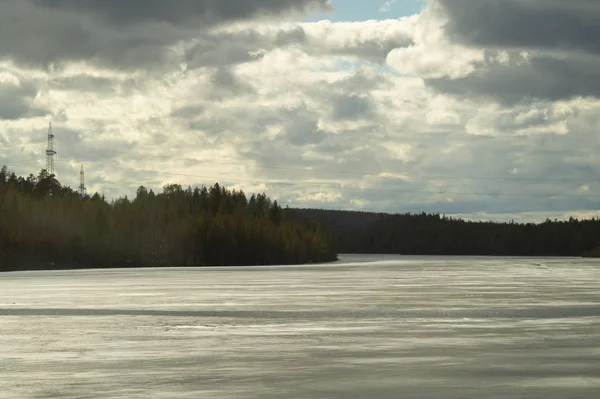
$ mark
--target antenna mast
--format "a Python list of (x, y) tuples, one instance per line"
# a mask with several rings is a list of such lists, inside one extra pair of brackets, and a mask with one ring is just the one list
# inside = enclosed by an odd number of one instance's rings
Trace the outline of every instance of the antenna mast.
[(46, 153), (46, 171), (50, 177), (51, 176), (54, 175), (54, 168), (56, 151), (54, 151), (54, 138), (51, 121), (49, 125), (48, 136), (48, 141)]
[(79, 188), (79, 194), (82, 198), (83, 197), (86, 195), (86, 190), (84, 176), (84, 172), (83, 165), (81, 165), (80, 176), (80, 184), (78, 190)]

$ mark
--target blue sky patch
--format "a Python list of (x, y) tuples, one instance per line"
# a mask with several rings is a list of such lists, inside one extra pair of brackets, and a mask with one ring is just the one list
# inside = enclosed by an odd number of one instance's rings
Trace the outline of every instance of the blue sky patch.
[(426, 0), (332, 0), (331, 2), (335, 10), (331, 12), (314, 13), (306, 17), (304, 21), (313, 22), (325, 19), (335, 22), (348, 21), (361, 21), (373, 19), (387, 19), (413, 15), (419, 13), (426, 4)]

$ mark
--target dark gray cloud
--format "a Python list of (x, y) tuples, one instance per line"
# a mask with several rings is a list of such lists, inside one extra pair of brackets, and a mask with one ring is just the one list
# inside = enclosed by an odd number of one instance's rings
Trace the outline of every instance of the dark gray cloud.
[(493, 98), (507, 105), (512, 105), (523, 102), (530, 102), (536, 100), (559, 100), (582, 96), (600, 97), (600, 57), (579, 54), (575, 54), (569, 57), (559, 56), (555, 57), (547, 55), (533, 56), (528, 63), (512, 62), (506, 65), (493, 63), (463, 78), (457, 79), (444, 78), (434, 79), (426, 79), (426, 83), (439, 91), (456, 95), (474, 97), (481, 96)]
[(436, 0), (443, 8), (449, 18), (447, 29), (451, 38), (479, 46), (550, 48), (554, 49), (561, 48), (567, 50), (578, 49), (598, 53), (600, 49), (600, 3), (596, 0), (464, 0)]
[(96, 77), (85, 75), (77, 75), (75, 76), (55, 78), (48, 82), (49, 87), (54, 90), (59, 90), (98, 93), (107, 94), (115, 92), (122, 83), (109, 78)]
[(46, 67), (53, 63), (78, 60), (93, 61), (107, 65), (134, 68), (142, 66), (149, 67), (163, 63), (168, 59), (167, 47), (184, 40), (200, 37), (211, 27), (223, 22), (293, 12), (301, 12), (310, 7), (328, 7), (327, 0), (249, 0), (245, 1), (179, 0), (172, 1), (154, 0), (9, 0), (0, 2), (0, 59), (7, 58), (26, 65)]
[(278, 31), (275, 35), (274, 42), (277, 46), (281, 47), (303, 43), (307, 42), (307, 35), (305, 31), (302, 27), (298, 26), (290, 30), (286, 30), (282, 29)]
[(275, 15), (289, 11), (304, 12), (308, 8), (329, 8), (328, 0), (221, 0), (217, 1), (211, 0), (113, 0), (33, 0), (37, 6), (53, 9), (77, 12), (86, 15), (95, 15), (118, 25), (125, 25), (153, 21), (177, 24), (201, 20), (208, 24), (213, 24), (223, 21), (244, 19), (253, 17), (258, 14)]
[(21, 84), (21, 86), (7, 85), (0, 84), (0, 120), (17, 120), (23, 118), (28, 118), (42, 116), (49, 114), (51, 112), (33, 104), (33, 101), (38, 91), (34, 85), (30, 84)]
[(238, 78), (238, 77), (234, 71), (227, 67), (218, 67), (213, 73), (210, 80), (214, 90), (212, 97), (216, 97), (217, 100), (227, 96), (249, 94), (254, 93), (254, 88), (248, 83)]
[[(170, 115), (183, 121), (187, 120), (195, 130), (203, 130), (203, 126), (208, 128), (210, 124), (218, 125), (219, 123), (210, 117), (212, 115), (204, 115), (209, 103), (215, 103), (230, 99), (251, 96), (256, 94), (256, 90), (251, 83), (242, 78), (231, 68), (227, 66), (220, 66), (218, 67), (205, 69), (207, 79), (191, 86), (190, 91), (195, 98), (200, 98), (203, 100), (197, 103), (196, 100), (192, 100), (192, 102), (181, 107), (176, 107)], [(199, 121), (204, 117), (205, 121)], [(219, 131), (219, 126), (215, 128)]]
[[(482, 96), (492, 98), (506, 105), (539, 100), (562, 100), (577, 97), (600, 97), (600, 73), (597, 66), (600, 61), (600, 3), (595, 0), (575, 0), (571, 1), (555, 0), (434, 0), (434, 4), (440, 5), (447, 22), (444, 27), (450, 42), (486, 49), (489, 56), (500, 50), (507, 51), (511, 58), (509, 63), (490, 61), (470, 75), (459, 79), (444, 78), (427, 80), (428, 85), (442, 92), (463, 96)], [(528, 53), (526, 61), (520, 55), (521, 51)]]
[(212, 35), (208, 34), (195, 40), (198, 42), (189, 50), (185, 53), (185, 60), (189, 67), (193, 69), (200, 67), (214, 67), (222, 65), (232, 65), (247, 62), (253, 58), (249, 53), (262, 47), (265, 39), (257, 33), (250, 31), (242, 34), (232, 35)]
[(26, 1), (19, 1), (14, 0), (0, 2), (0, 58), (15, 59), (22, 63), (39, 65), (62, 59), (70, 59), (76, 54), (81, 58), (91, 57), (93, 50), (91, 44), (90, 32), (81, 25), (81, 21), (77, 21), (59, 13), (45, 12), (36, 8)]
[(305, 107), (288, 112), (289, 118), (284, 130), (286, 137), (292, 145), (300, 146), (317, 144), (323, 141), (326, 133), (322, 131), (318, 128), (318, 122), (319, 116), (306, 110)]
[[(374, 172), (380, 171), (379, 161), (381, 157), (381, 148), (373, 142), (369, 127), (361, 127), (341, 133), (334, 133), (324, 128), (318, 128), (320, 113), (302, 106), (291, 109), (270, 110), (271, 116), (265, 116), (252, 125), (253, 131), (260, 131), (275, 121), (284, 123), (280, 134), (270, 139), (263, 139), (258, 135), (246, 135), (242, 143), (236, 149), (240, 158), (249, 161), (262, 168), (250, 170), (258, 180), (286, 180), (292, 182), (292, 189), (298, 189), (335, 194), (340, 185), (351, 183), (361, 179), (360, 173), (369, 171)], [(355, 198), (356, 194), (360, 194), (360, 190), (346, 193), (348, 198)], [(306, 185), (302, 183), (308, 180), (314, 180)], [(357, 176), (347, 174), (357, 172)]]
[[(302, 122), (291, 123), (287, 126), (283, 135), (271, 140), (248, 140), (246, 144), (238, 148), (239, 155), (244, 159), (252, 161), (264, 169), (256, 169), (252, 171), (259, 179), (287, 180), (291, 182), (298, 182), (303, 189), (319, 189), (319, 183), (314, 182), (303, 186), (302, 182), (307, 180), (324, 181), (323, 187), (334, 189), (350, 182), (360, 180), (360, 173), (366, 171), (365, 165), (369, 165), (369, 169), (373, 171), (379, 170), (378, 161), (379, 148), (375, 146), (361, 146), (367, 137), (364, 130), (349, 131), (340, 135), (332, 134), (326, 131), (317, 131), (308, 118)], [(347, 175), (348, 172), (357, 172), (358, 176)], [(294, 145), (293, 152), (289, 150), (290, 144)]]
[[(53, 132), (55, 136), (55, 143), (54, 148), (57, 152), (57, 161), (64, 163), (74, 158), (80, 162), (86, 159), (95, 160), (103, 160), (112, 159), (112, 155), (106, 154), (102, 157), (99, 153), (86, 147), (89, 142), (84, 142), (84, 134), (80, 131), (65, 127), (61, 124), (53, 123)], [(35, 150), (41, 157), (46, 144), (46, 130), (41, 129), (33, 133), (34, 141), (40, 140), (40, 146)], [(78, 154), (86, 153), (85, 159)]]
[(389, 77), (382, 73), (376, 72), (372, 69), (361, 68), (351, 75), (336, 82), (334, 86), (335, 88), (340, 90), (346, 94), (352, 95), (370, 92), (377, 89), (387, 89), (391, 88), (391, 81)]
[(205, 111), (206, 107), (199, 105), (193, 106), (186, 106), (176, 109), (171, 113), (171, 117), (184, 119), (185, 120), (193, 119), (198, 117), (202, 115)]
[(356, 95), (342, 95), (333, 99), (333, 116), (335, 119), (346, 120), (351, 120), (364, 118), (373, 116), (375, 112), (375, 106), (369, 98)]
[(34, 67), (49, 67), (52, 63), (59, 67), (62, 62), (86, 60), (112, 66), (131, 67), (155, 64), (166, 60), (165, 47), (189, 36), (191, 33), (176, 27), (157, 24), (142, 24), (120, 27), (112, 27), (101, 23), (92, 15), (82, 15), (36, 7), (26, 0), (0, 2), (0, 59), (9, 59), (22, 65)]

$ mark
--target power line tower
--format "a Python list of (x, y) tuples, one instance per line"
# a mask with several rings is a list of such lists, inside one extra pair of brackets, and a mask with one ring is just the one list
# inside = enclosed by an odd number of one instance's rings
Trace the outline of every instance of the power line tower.
[(86, 195), (86, 189), (85, 185), (84, 172), (83, 165), (81, 165), (80, 176), (80, 184), (78, 189), (79, 193), (80, 196), (83, 197)]
[(50, 122), (49, 126), (47, 143), (46, 158), (46, 171), (49, 176), (55, 175), (54, 164), (55, 166), (55, 155), (58, 153), (54, 149), (54, 137), (51, 122)]

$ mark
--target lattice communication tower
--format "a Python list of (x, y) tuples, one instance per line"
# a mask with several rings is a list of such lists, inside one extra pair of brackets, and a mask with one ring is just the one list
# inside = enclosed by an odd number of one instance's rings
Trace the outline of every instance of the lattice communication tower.
[(80, 196), (83, 197), (86, 195), (86, 191), (84, 175), (84, 170), (83, 165), (81, 165), (80, 176), (80, 184), (78, 189), (79, 193)]
[(50, 122), (49, 126), (47, 143), (46, 158), (46, 171), (50, 177), (55, 174), (55, 168), (54, 170), (55, 162), (55, 157), (57, 153), (54, 149), (54, 137), (51, 122)]

